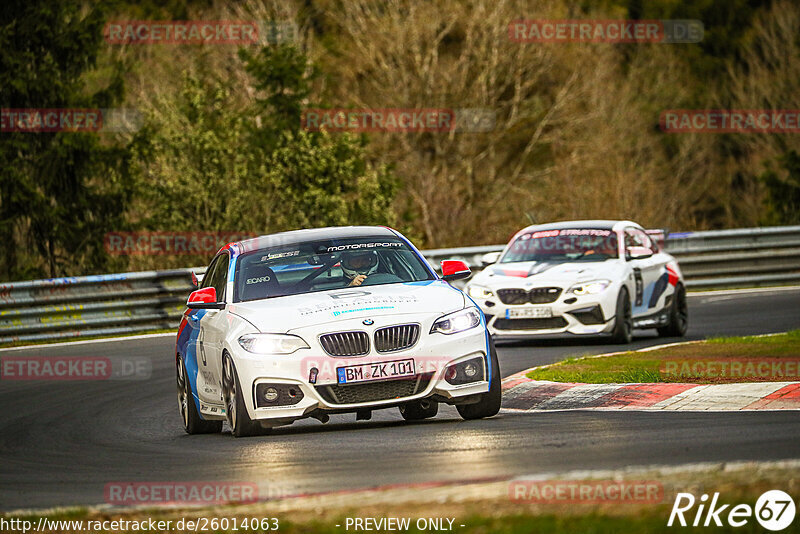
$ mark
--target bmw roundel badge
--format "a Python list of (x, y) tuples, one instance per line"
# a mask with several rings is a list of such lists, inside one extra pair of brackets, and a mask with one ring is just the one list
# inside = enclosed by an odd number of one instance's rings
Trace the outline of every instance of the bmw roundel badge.
[(366, 319), (362, 321), (363, 324), (368, 326), (374, 324), (374, 320), (370, 319)]

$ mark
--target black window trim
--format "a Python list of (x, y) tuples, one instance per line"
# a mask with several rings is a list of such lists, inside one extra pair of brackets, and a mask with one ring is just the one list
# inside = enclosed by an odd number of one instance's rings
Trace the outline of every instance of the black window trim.
[(227, 284), (227, 272), (230, 266), (230, 256), (227, 251), (222, 251), (213, 258), (203, 278), (202, 284), (202, 288), (211, 287), (212, 277), (216, 275), (216, 270), (220, 261), (223, 256), (227, 258), (227, 264), (225, 271), (224, 279), (222, 285), (222, 296), (217, 291), (217, 302), (226, 302), (225, 300)]

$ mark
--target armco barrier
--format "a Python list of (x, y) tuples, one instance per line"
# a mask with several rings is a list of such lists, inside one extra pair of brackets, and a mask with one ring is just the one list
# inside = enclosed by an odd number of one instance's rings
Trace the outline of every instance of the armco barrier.
[[(61, 339), (134, 332), (176, 327), (184, 307), (186, 297), (192, 288), (191, 273), (203, 274), (203, 268), (128, 273), (17, 282), (0, 285), (0, 343)], [(756, 287), (800, 282), (800, 226), (678, 233), (672, 233), (666, 241), (666, 249), (677, 257), (690, 289), (730, 287)], [(488, 252), (501, 251), (505, 245), (494, 245), (422, 251), (429, 262), (436, 267), (442, 259), (463, 259), (476, 271), (482, 269), (481, 257)]]
[(0, 285), (0, 343), (47, 340), (124, 333), (175, 327), (184, 308), (186, 297), (192, 288), (190, 268), (166, 271), (154, 271), (27, 281)]

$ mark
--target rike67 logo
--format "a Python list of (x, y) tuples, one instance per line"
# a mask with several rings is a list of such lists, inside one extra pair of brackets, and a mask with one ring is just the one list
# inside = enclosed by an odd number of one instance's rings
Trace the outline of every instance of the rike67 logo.
[[(739, 504), (732, 507), (728, 504), (718, 504), (720, 494), (715, 492), (709, 504), (709, 495), (703, 494), (698, 501), (691, 493), (678, 493), (672, 508), (667, 525), (670, 527), (677, 522), (680, 526), (687, 526), (690, 520), (693, 527), (701, 526), (705, 527), (712, 526), (722, 527), (724, 522), (733, 527), (741, 527), (745, 525), (754, 517), (759, 524), (764, 528), (771, 531), (780, 531), (785, 529), (793, 523), (796, 511), (795, 504), (792, 498), (786, 493), (780, 490), (771, 490), (762, 494), (756, 502), (755, 507), (744, 504)], [(698, 508), (693, 511), (696, 503)]]

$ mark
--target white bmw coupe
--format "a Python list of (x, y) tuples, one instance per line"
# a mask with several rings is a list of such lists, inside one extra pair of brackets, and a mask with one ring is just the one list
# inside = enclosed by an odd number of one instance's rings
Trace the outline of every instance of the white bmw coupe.
[(434, 272), (416, 248), (401, 234), (386, 227), (338, 227), (286, 232), (225, 245), (211, 261), (200, 287), (190, 295), (178, 332), (176, 350), (178, 402), (184, 428), (189, 434), (219, 432), (226, 419), (235, 437), (250, 435), (309, 416), (327, 423), (330, 414), (353, 412), (360, 419), (370, 419), (372, 410), (397, 406), (406, 421), (435, 417), (439, 403), (453, 404), (464, 419), (491, 417), (500, 410), (500, 369), (483, 314), (471, 299), (448, 282), (470, 276), (469, 266), (459, 261), (443, 261), (441, 278)]
[(658, 238), (665, 238), (663, 231), (645, 230), (633, 221), (572, 221), (530, 226), (517, 233), (501, 253), (490, 253), (484, 256), (485, 269), (474, 276), (465, 289), (484, 311), (489, 330), (495, 339), (533, 337), (552, 334), (609, 335), (615, 343), (631, 342), (633, 328), (655, 328), (662, 336), (683, 336), (687, 330), (688, 313), (684, 280), (676, 260), (658, 245)]

